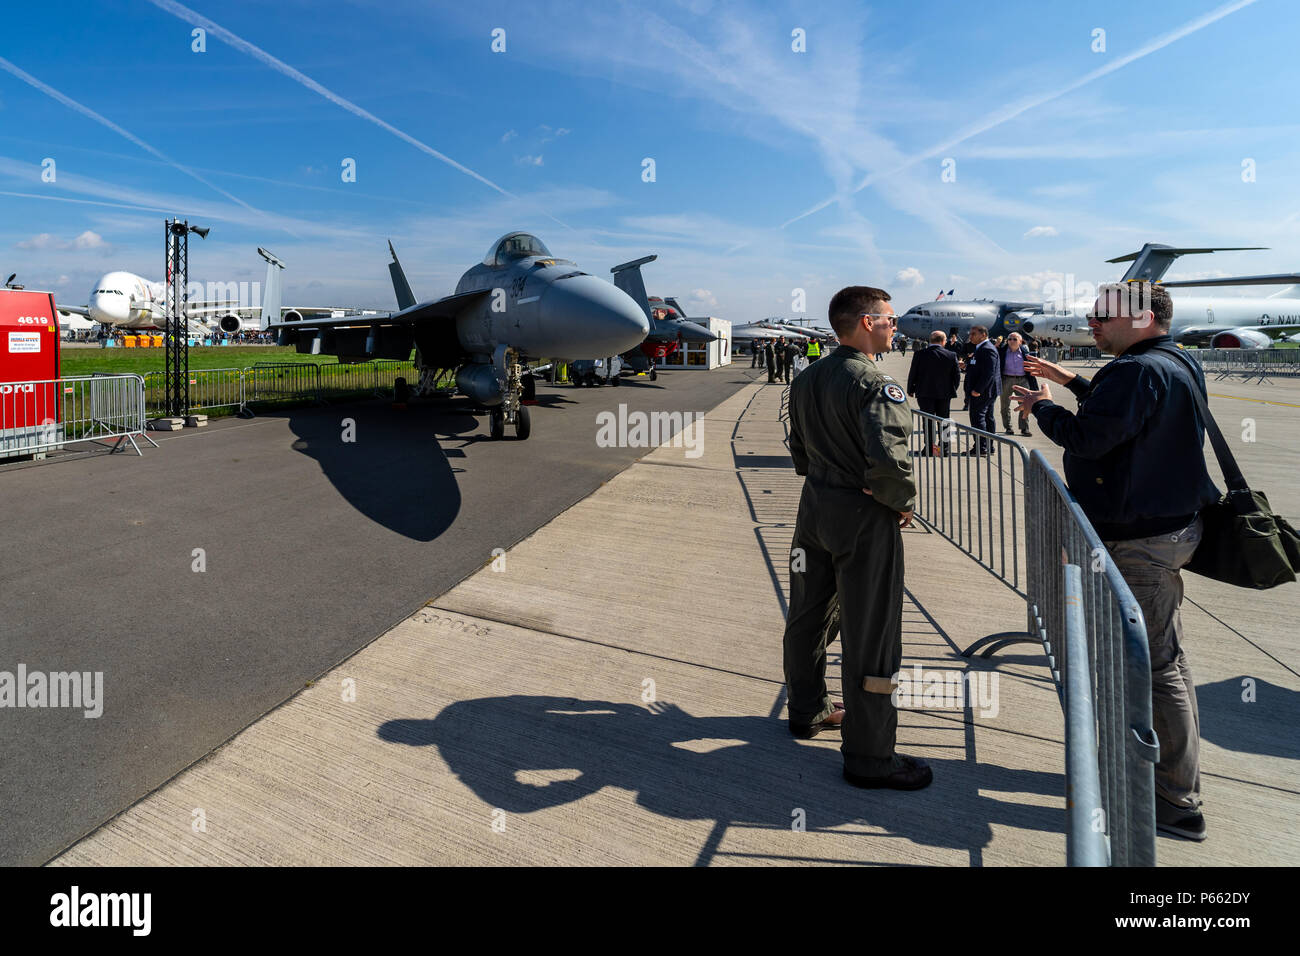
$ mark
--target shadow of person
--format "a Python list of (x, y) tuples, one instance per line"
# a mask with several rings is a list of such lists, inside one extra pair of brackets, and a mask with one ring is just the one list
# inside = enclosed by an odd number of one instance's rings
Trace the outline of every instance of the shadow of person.
[[(992, 839), (991, 822), (1055, 833), (1064, 832), (1065, 819), (1062, 807), (1042, 807), (1002, 801), (981, 791), (1030, 792), (1064, 797), (1064, 779), (1060, 773), (992, 767), (958, 759), (932, 761), (938, 783), (920, 792), (864, 791), (845, 784), (840, 777), (841, 757), (836, 748), (802, 746), (790, 736), (783, 721), (757, 716), (695, 717), (674, 705), (641, 705), (545, 696), (509, 696), (459, 701), (448, 706), (432, 719), (395, 719), (378, 728), (380, 739), (409, 746), (436, 746), (451, 772), (487, 805), (514, 813), (529, 813), (577, 801), (609, 787), (635, 791), (638, 805), (656, 814), (680, 820), (712, 820), (721, 825), (790, 830), (800, 813), (809, 832), (861, 822), (920, 844), (977, 852)], [(874, 852), (867, 840), (883, 835), (857, 831), (863, 861)]]
[(1295, 729), (1300, 722), (1300, 692), (1273, 684), (1265, 680), (1243, 676), (1196, 687), (1201, 736), (1223, 748), (1240, 752), (1295, 759), (1300, 759), (1300, 740)]
[(394, 409), (389, 402), (378, 401), (319, 408), (295, 409), (284, 413), (296, 438), (293, 449), (315, 460), (330, 483), (351, 506), (373, 521), (401, 535), (419, 541), (433, 541), (452, 524), (460, 510), (461, 496), (452, 468), (434, 436), (439, 433), (458, 434), (476, 427), (474, 417), (457, 408), (414, 404), (405, 409)]

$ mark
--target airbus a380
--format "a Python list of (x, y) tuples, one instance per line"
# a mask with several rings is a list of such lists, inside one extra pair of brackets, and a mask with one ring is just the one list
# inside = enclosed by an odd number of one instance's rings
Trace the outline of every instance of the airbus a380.
[[(59, 312), (80, 315), (105, 326), (125, 330), (163, 329), (166, 322), (166, 285), (126, 271), (112, 271), (99, 278), (84, 307), (58, 306)], [(248, 305), (230, 301), (214, 302), (190, 302), (187, 307), (187, 314), (196, 320), (204, 316), (217, 316), (217, 326), (224, 332), (232, 334), (240, 331), (246, 322), (234, 310), (243, 309), (260, 312), (259, 328), (265, 328), (269, 322), (279, 321), (281, 308), (280, 275), (284, 267), (275, 256), (260, 247), (257, 251), (267, 263), (267, 276), (262, 290), (263, 300), (260, 305)], [(207, 333), (209, 326), (192, 320), (190, 329)], [(299, 317), (310, 310), (302, 308), (295, 312)]]
[[(1300, 330), (1300, 299), (1293, 294), (1300, 290), (1300, 274), (1273, 275), (1162, 282), (1164, 288), (1280, 284), (1288, 286), (1270, 297), (1221, 297), (1172, 295), (1174, 305), (1171, 334), (1180, 344), (1221, 348), (1262, 349), (1281, 339), (1295, 340)], [(1085, 297), (1057, 309), (1038, 303), (980, 300), (961, 302), (946, 300), (914, 306), (899, 318), (899, 330), (913, 338), (926, 338), (932, 330), (950, 331), (955, 326), (964, 337), (972, 325), (984, 324), (992, 337), (1020, 330), (1031, 335), (1058, 338), (1069, 346), (1087, 346), (1095, 343), (1086, 318), (1094, 303), (1094, 297)], [(1178, 256), (1261, 247), (1178, 248), (1148, 242), (1139, 252), (1111, 259), (1109, 263), (1134, 262), (1120, 281), (1142, 279), (1158, 282)]]

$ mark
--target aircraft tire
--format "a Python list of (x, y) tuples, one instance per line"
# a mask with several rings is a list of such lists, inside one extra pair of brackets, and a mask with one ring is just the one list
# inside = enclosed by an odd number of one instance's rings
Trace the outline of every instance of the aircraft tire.
[(491, 439), (498, 440), (503, 439), (505, 434), (505, 419), (504, 412), (499, 408), (494, 408), (490, 410), (489, 417), (490, 433)]
[(528, 406), (521, 406), (518, 411), (515, 425), (516, 439), (522, 441), (528, 439), (531, 433), (531, 418)]
[(621, 378), (618, 374), (614, 374), (616, 375), (611, 376), (610, 385), (617, 386), (621, 385)]
[(657, 375), (657, 369), (652, 367), (650, 371), (649, 377), (650, 381), (656, 381), (658, 376)]

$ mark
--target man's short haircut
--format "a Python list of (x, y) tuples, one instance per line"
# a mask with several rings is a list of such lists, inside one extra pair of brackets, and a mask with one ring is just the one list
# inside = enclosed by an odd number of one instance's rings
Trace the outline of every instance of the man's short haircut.
[(891, 296), (880, 288), (861, 286), (850, 286), (842, 289), (833, 296), (828, 307), (828, 319), (838, 338), (842, 338), (846, 335), (851, 335), (862, 314), (878, 312), (881, 303), (890, 302)]
[(969, 329), (969, 333), (979, 332), (987, 336), (988, 332), (987, 328), (982, 325), (974, 325)]
[(1152, 311), (1156, 325), (1165, 331), (1172, 325), (1173, 303), (1169, 293), (1162, 285), (1146, 280), (1132, 280), (1125, 282), (1102, 285), (1100, 292), (1106, 314), (1127, 316), (1135, 318), (1148, 309)]
[(929, 337), (929, 341), (934, 344), (939, 344), (941, 345), (945, 343), (947, 338), (946, 334), (940, 330), (934, 330)]

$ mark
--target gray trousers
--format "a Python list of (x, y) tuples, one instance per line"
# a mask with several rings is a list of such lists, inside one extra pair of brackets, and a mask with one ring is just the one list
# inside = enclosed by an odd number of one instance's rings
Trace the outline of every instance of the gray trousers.
[(1184, 652), (1180, 608), (1184, 591), (1180, 571), (1191, 559), (1202, 537), (1203, 526), (1200, 518), (1181, 531), (1140, 539), (1104, 542), (1143, 611), (1151, 657), (1153, 725), (1159, 741), (1160, 759), (1155, 768), (1156, 795), (1181, 808), (1194, 811), (1200, 807), (1199, 743), (1199, 719), (1193, 677)]
[[(1016, 398), (1012, 390), (1014, 386), (1028, 387), (1028, 376), (1008, 376), (1004, 375), (1001, 380), (1000, 411), (1004, 430), (1008, 431), (1012, 430), (1010, 414), (1012, 401)], [(1022, 433), (1028, 431), (1028, 426), (1026, 417), (1019, 417), (1019, 428)]]
[(899, 671), (902, 655), (903, 544), (897, 514), (858, 489), (830, 487), (805, 481), (792, 544), (790, 604), (783, 642), (789, 721), (806, 725), (824, 720), (833, 710), (825, 679), (827, 647), (838, 623), (842, 644), (842, 685), (845, 713), (841, 727), (842, 751), (845, 769), (857, 775), (882, 776), (899, 769), (894, 752), (898, 714), (891, 697), (891, 678)]

